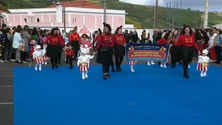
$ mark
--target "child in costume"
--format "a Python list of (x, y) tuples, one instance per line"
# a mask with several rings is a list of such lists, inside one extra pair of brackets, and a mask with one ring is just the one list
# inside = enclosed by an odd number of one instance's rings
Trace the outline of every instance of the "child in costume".
[(129, 63), (131, 66), (131, 72), (135, 72), (135, 70), (133, 68), (135, 64), (136, 66), (137, 61), (130, 61)]
[(83, 80), (87, 78), (88, 78), (88, 74), (89, 66), (90, 59), (93, 59), (94, 58), (94, 54), (93, 56), (89, 55), (85, 55), (87, 54), (86, 50), (82, 50), (81, 53), (81, 54), (78, 58), (77, 65), (79, 68), (79, 69), (82, 73), (82, 78)]
[(34, 59), (36, 63), (35, 70), (38, 70), (38, 65), (39, 67), (39, 71), (41, 71), (41, 68), (43, 56), (43, 50), (41, 50), (41, 46), (39, 44), (38, 46), (37, 44), (36, 49), (33, 53), (32, 56), (33, 54), (33, 59)]
[(75, 55), (75, 53), (73, 49), (72, 48), (71, 44), (69, 44), (67, 49), (65, 50), (66, 54), (66, 64), (67, 64), (69, 60), (70, 68), (71, 70), (73, 68), (72, 61)]
[(154, 65), (155, 64), (152, 60), (148, 60), (147, 63), (148, 67), (150, 65)]
[(47, 64), (47, 60), (50, 60), (50, 58), (46, 56), (47, 44), (43, 44), (43, 51), (42, 49), (43, 53), (43, 59), (42, 64), (48, 65)]
[(200, 77), (201, 76), (202, 77), (206, 77), (207, 75), (207, 73), (209, 65), (210, 59), (207, 55), (208, 54), (208, 50), (204, 49), (202, 52), (202, 56), (198, 56), (198, 61), (197, 70), (201, 71)]

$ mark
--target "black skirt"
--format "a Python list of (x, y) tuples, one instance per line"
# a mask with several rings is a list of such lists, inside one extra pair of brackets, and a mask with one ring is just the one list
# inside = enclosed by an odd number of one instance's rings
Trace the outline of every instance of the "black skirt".
[(80, 46), (79, 41), (71, 41), (71, 44), (75, 52), (79, 51), (80, 50)]
[(117, 56), (124, 56), (125, 54), (125, 48), (123, 46), (115, 45), (114, 46), (114, 54)]
[(101, 64), (112, 65), (113, 61), (112, 59), (113, 55), (113, 47), (109, 47), (107, 52), (99, 52), (97, 53), (97, 57), (96, 62)]
[(48, 44), (46, 53), (48, 57), (53, 58), (58, 58), (60, 53), (61, 53), (61, 49), (60, 45), (54, 45)]
[(181, 57), (182, 53), (181, 50), (182, 46), (174, 46), (175, 48), (174, 47), (175, 54), (175, 58), (176, 62), (180, 63), (182, 59), (182, 55)]

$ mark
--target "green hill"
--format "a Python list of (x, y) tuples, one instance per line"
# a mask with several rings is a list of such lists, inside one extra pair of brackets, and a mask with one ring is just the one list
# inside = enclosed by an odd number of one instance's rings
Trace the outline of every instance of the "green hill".
[[(121, 2), (117, 0), (107, 0), (107, 9), (113, 9), (126, 10), (126, 13), (128, 13), (126, 23), (132, 23), (136, 24), (136, 27), (139, 27), (151, 29), (153, 28), (154, 15), (154, 11), (155, 7), (153, 6), (137, 5)], [(48, 0), (1, 0), (7, 3), (9, 3), (9, 8), (11, 9), (26, 8), (38, 8), (45, 7), (52, 4), (52, 1), (56, 1), (55, 0), (51, 0), (49, 3)], [(201, 17), (200, 17), (203, 12), (183, 9), (182, 12), (182, 18), (181, 25), (185, 24), (190, 26), (194, 28), (199, 28), (201, 24)], [(166, 8), (162, 7), (159, 7), (158, 14), (158, 28), (166, 28)], [(222, 23), (222, 16), (220, 16), (211, 12), (209, 14), (209, 26), (215, 25), (221, 23)], [(102, 6), (104, 5), (103, 2), (105, 0), (87, 0), (95, 4)], [(171, 9), (171, 19), (173, 19), (173, 15), (174, 9)], [(69, 0), (57, 0), (60, 2), (67, 1), (71, 1)], [(169, 20), (169, 15), (168, 18)], [(176, 23), (176, 18), (175, 21)], [(172, 27), (172, 22), (171, 25)], [(169, 29), (169, 24), (168, 27)]]

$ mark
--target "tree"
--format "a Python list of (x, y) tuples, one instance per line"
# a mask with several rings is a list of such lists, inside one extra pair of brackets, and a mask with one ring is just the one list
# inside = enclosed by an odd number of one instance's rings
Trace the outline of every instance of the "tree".
[(137, 27), (137, 29), (142, 29), (142, 28), (139, 22), (137, 22), (133, 21), (128, 18), (125, 18), (125, 23), (128, 24), (134, 24), (135, 27)]
[[(10, 12), (8, 9), (8, 4), (0, 0), (0, 10), (1, 10), (7, 13), (11, 13)], [(1, 28), (2, 23), (1, 25), (2, 22), (1, 19), (5, 18), (0, 14), (0, 30)]]
[(201, 23), (200, 28), (204, 27), (203, 26), (203, 24), (204, 14), (202, 14), (200, 15), (201, 19)]

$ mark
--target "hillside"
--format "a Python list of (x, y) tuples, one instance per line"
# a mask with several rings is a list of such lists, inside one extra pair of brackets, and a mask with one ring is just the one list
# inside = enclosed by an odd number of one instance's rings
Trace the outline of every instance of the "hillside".
[[(153, 6), (137, 5), (126, 3), (120, 2), (117, 0), (107, 0), (107, 9), (118, 9), (125, 10), (128, 14), (126, 17), (130, 19), (126, 22), (131, 22), (133, 21), (139, 25), (143, 28), (149, 28), (149, 29), (153, 28), (154, 15), (154, 11), (155, 7)], [(3, 1), (7, 3), (9, 3), (9, 9), (26, 8), (36, 8), (45, 7), (52, 4), (52, 0), (49, 2), (47, 2), (51, 0), (2, 0)], [(199, 28), (201, 23), (201, 19), (200, 15), (204, 13), (203, 12), (190, 10), (182, 10), (182, 20), (181, 24), (183, 25), (184, 24), (189, 25), (194, 28)], [(158, 16), (158, 28), (166, 28), (166, 8), (163, 7), (159, 7)], [(209, 26), (211, 26), (217, 24), (222, 23), (222, 16), (217, 15), (213, 13), (209, 13)], [(103, 6), (103, 0), (87, 0), (93, 3), (98, 5)], [(171, 18), (173, 18), (173, 9), (171, 9)], [(69, 0), (59, 0), (60, 2), (65, 1), (71, 1)], [(175, 21), (176, 23), (176, 18)]]

